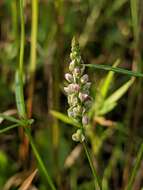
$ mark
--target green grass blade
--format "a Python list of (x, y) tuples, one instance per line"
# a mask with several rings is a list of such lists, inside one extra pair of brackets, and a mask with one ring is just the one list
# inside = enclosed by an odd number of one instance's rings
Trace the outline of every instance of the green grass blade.
[[(104, 82), (102, 84), (100, 89), (102, 90), (100, 90), (103, 98), (105, 98), (109, 89), (111, 83), (113, 79), (114, 73), (113, 71), (109, 71), (109, 72), (104, 80)], [(113, 68), (115, 68), (119, 65), (120, 61), (118, 58), (113, 65)]]
[(142, 143), (139, 149), (136, 160), (135, 164), (130, 177), (129, 182), (126, 189), (124, 190), (132, 190), (133, 185), (135, 177), (136, 177), (138, 170), (139, 167), (143, 158), (143, 143)]
[(51, 188), (51, 190), (56, 190), (56, 188), (48, 172), (47, 167), (45, 167), (45, 165), (38, 151), (36, 146), (35, 145), (34, 141), (31, 135), (30, 130), (28, 127), (25, 127), (25, 131), (27, 135), (31, 146), (34, 154), (41, 169), (44, 175), (47, 180), (48, 183)]
[(130, 80), (123, 85), (118, 89), (111, 95), (105, 100), (105, 104), (108, 104), (109, 105), (118, 101), (127, 91), (132, 84), (133, 84), (134, 80), (132, 79)]
[(62, 113), (57, 111), (51, 110), (50, 113), (55, 117), (65, 123), (72, 125), (76, 127), (80, 127), (80, 123), (79, 125), (77, 122), (70, 118), (66, 115)]
[(11, 125), (2, 129), (0, 129), (0, 134), (8, 131), (12, 129), (20, 126), (19, 124), (13, 124), (15, 125)]
[(95, 64), (83, 64), (87, 67), (90, 67), (95, 69), (99, 69), (108, 71), (112, 71), (118, 73), (124, 74), (130, 76), (139, 77), (143, 77), (143, 74), (138, 72), (132, 72), (132, 71), (117, 67), (117, 68), (112, 67), (112, 66), (100, 64), (101, 65)]
[(102, 186), (100, 177), (98, 176), (97, 171), (96, 171), (92, 161), (91, 156), (87, 147), (86, 142), (81, 143), (83, 144), (83, 147), (85, 151), (87, 158), (89, 162), (89, 164), (93, 174), (95, 182), (95, 187), (98, 186), (100, 190), (102, 190)]
[(131, 79), (123, 85), (112, 94), (108, 97), (106, 99), (104, 102), (103, 106), (102, 106), (98, 112), (99, 115), (103, 115), (109, 112), (114, 109), (117, 104), (117, 102), (127, 91), (132, 84), (133, 84), (134, 80), (135, 79)]
[(20, 120), (19, 120), (14, 117), (3, 114), (0, 114), (0, 117), (6, 120), (16, 123), (20, 123)]

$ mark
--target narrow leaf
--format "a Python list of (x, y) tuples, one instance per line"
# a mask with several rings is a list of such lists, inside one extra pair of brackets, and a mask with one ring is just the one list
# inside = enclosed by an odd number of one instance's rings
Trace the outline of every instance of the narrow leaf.
[(20, 123), (20, 120), (16, 119), (15, 117), (6, 115), (4, 114), (0, 114), (0, 117), (6, 120), (16, 123)]
[(51, 114), (58, 119), (64, 122), (65, 123), (72, 125), (76, 127), (79, 127), (81, 125), (77, 123), (77, 122), (70, 118), (66, 115), (60, 112), (58, 112), (53, 110), (49, 112), (51, 113)]
[[(113, 79), (114, 73), (115, 72), (111, 71), (107, 74), (106, 79), (105, 77), (103, 84), (102, 82), (101, 91), (102, 97), (105, 98), (109, 89), (111, 83)], [(113, 68), (115, 68), (119, 65), (120, 61), (118, 58), (113, 65)]]
[(100, 110), (98, 110), (97, 114), (101, 116), (101, 115), (105, 115), (105, 114), (110, 112), (111, 111), (116, 107), (117, 103), (113, 102), (114, 103), (109, 103), (108, 105), (108, 101), (107, 103), (104, 103)]
[(136, 162), (135, 162), (133, 170), (132, 170), (128, 185), (127, 186), (126, 190), (132, 190), (133, 185), (135, 177), (137, 176), (138, 169), (140, 165), (143, 158), (143, 142), (140, 147), (137, 155)]
[(133, 84), (134, 80), (132, 79), (127, 82), (117, 90), (109, 97), (105, 100), (105, 104), (109, 104), (108, 105), (116, 102), (124, 95), (132, 84)]
[(2, 129), (0, 129), (0, 134), (8, 131), (14, 128), (19, 127), (19, 124), (13, 124), (15, 125), (11, 125)]
[(115, 68), (113, 67), (108, 65), (104, 65), (100, 64), (101, 65), (97, 64), (84, 64), (84, 66), (89, 67), (96, 69), (99, 69), (109, 71), (113, 71), (114, 72), (123, 74), (131, 76), (139, 77), (143, 77), (143, 74), (138, 72), (132, 72), (132, 71), (121, 68), (117, 67), (119, 68)]

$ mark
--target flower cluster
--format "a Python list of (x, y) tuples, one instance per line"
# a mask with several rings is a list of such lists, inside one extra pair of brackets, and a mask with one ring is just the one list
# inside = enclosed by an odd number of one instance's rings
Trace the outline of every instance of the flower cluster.
[[(88, 123), (87, 111), (89, 107), (91, 102), (91, 98), (89, 95), (89, 89), (91, 85), (90, 81), (89, 83), (88, 75), (86, 74), (84, 74), (85, 67), (83, 64), (83, 62), (80, 55), (80, 50), (79, 45), (76, 39), (77, 38), (73, 38), (72, 43), (71, 53), (70, 55), (71, 61), (69, 65), (69, 69), (70, 73), (66, 73), (65, 76), (66, 81), (67, 79), (68, 85), (69, 86), (64, 87), (64, 91), (66, 92), (68, 100), (69, 107), (68, 112), (68, 116), (71, 117), (81, 123), (83, 127), (87, 125)], [(72, 139), (75, 141), (78, 141), (83, 142), (85, 138), (82, 129), (78, 129), (77, 132), (72, 135)]]

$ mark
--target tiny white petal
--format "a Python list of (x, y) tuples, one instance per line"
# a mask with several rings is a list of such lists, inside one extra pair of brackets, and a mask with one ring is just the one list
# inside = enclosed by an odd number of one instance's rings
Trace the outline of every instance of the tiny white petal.
[(88, 120), (87, 114), (86, 116), (85, 114), (82, 118), (82, 123), (83, 125), (87, 125), (89, 121)]
[(73, 76), (71, 74), (67, 73), (65, 75), (65, 79), (69, 82), (73, 82)]

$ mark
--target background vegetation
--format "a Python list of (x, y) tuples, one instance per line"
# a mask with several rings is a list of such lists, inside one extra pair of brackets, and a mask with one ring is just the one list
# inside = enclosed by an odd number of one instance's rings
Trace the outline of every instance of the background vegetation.
[[(91, 122), (86, 131), (88, 138), (88, 146), (95, 166), (98, 174), (102, 180), (102, 184), (103, 190), (121, 190), (126, 189), (141, 190), (143, 187), (143, 147), (142, 143), (143, 133), (143, 111), (142, 113), (143, 101), (142, 88), (143, 84), (142, 75), (143, 69), (142, 58), (143, 54), (142, 49), (142, 10), (143, 4), (141, 0), (49, 0), (24, 0), (24, 8), (19, 6), (22, 0), (0, 0), (0, 7), (0, 112), (8, 117), (0, 116), (0, 189), (9, 190), (21, 189), (40, 190), (46, 190), (50, 188), (40, 164), (37, 164), (35, 157), (36, 153), (29, 145), (29, 141), (22, 128), (16, 128), (19, 126), (31, 125), (32, 121), (30, 119), (25, 125), (25, 120), (22, 120), (23, 116), (16, 107), (15, 98), (15, 73), (18, 67), (24, 81), (20, 84), (23, 90), (24, 83), (24, 106), (26, 106), (27, 118), (34, 118), (34, 123), (30, 126), (32, 136), (35, 142), (37, 148), (52, 180), (58, 190), (85, 190), (94, 189), (92, 176), (87, 159), (80, 143), (73, 142), (71, 137), (75, 129), (72, 122), (66, 117), (68, 107), (66, 98), (63, 88), (65, 82), (64, 77), (64, 73), (68, 70), (68, 66), (70, 61), (71, 40), (74, 35), (78, 36), (80, 46), (83, 59), (86, 64), (91, 64), (86, 70), (92, 83), (91, 95), (94, 99), (89, 114)], [(17, 122), (15, 128), (3, 133), (10, 122)], [(21, 120), (12, 120), (13, 116)], [(126, 70), (120, 70), (116, 67), (122, 68)], [(127, 70), (133, 71), (134, 73), (127, 72)], [(39, 170), (35, 170), (38, 166)]]

